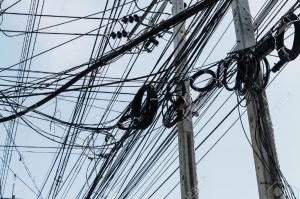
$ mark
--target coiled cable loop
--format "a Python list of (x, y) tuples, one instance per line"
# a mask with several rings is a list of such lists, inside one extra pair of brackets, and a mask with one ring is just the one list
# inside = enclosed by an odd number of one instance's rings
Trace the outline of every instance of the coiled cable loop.
[[(146, 84), (139, 89), (132, 102), (130, 106), (130, 107), (121, 118), (118, 123), (118, 127), (121, 129), (125, 130), (132, 129), (145, 129), (149, 126), (150, 126), (154, 119), (156, 115), (158, 108), (158, 101), (157, 94), (153, 86), (149, 84)], [(144, 100), (144, 98), (145, 93), (146, 94), (146, 98)]]
[(166, 96), (168, 100), (172, 103), (177, 103), (175, 102), (179, 99), (177, 98), (182, 98), (186, 93), (185, 81), (184, 80), (172, 79), (168, 84), (166, 89), (167, 91), (167, 92)]
[(172, 127), (178, 122), (184, 119), (186, 102), (184, 99), (185, 98), (178, 98), (178, 100), (174, 103), (172, 103), (169, 107), (166, 100), (164, 103), (164, 107), (168, 107), (167, 108), (166, 112), (163, 112), (163, 124), (166, 128), (170, 128)]
[(237, 71), (237, 69), (235, 69), (229, 70), (229, 68), (232, 64), (234, 60), (232, 59), (226, 59), (225, 61), (224, 59), (223, 65), (224, 69), (223, 67), (223, 79), (221, 80), (222, 84), (226, 89), (226, 90), (231, 91), (232, 91), (236, 90), (237, 86), (236, 82), (233, 87), (229, 87), (229, 83), (228, 83), (229, 81)]
[[(264, 57), (260, 62), (259, 68), (265, 70), (261, 70), (262, 79), (258, 84), (259, 85), (255, 84), (254, 90), (256, 93), (260, 93), (267, 87), (270, 77), (270, 65), (266, 57)], [(263, 64), (260, 63), (262, 62)]]
[[(200, 70), (190, 77), (190, 85), (193, 90), (200, 92), (205, 92), (211, 90), (216, 84), (216, 75), (214, 71), (207, 69), (202, 69), (204, 70)], [(212, 77), (211, 78), (206, 86), (202, 87), (197, 87), (195, 84), (195, 80), (201, 76), (201, 75), (205, 75), (203, 74), (208, 74)]]
[[(293, 13), (288, 13), (281, 21), (281, 26), (277, 31), (275, 39), (276, 39), (276, 49), (278, 53), (280, 60), (288, 62), (293, 60), (296, 59), (300, 52), (300, 21), (298, 17), (298, 16)], [(284, 37), (286, 30), (291, 24), (294, 25), (295, 31), (293, 45), (291, 49), (289, 49), (285, 46), (284, 42), (285, 38)]]
[(258, 78), (260, 70), (260, 66), (259, 61), (251, 52), (247, 52), (249, 53), (244, 54), (238, 59), (237, 63), (237, 67), (238, 71), (237, 70), (236, 85), (236, 90), (238, 94), (242, 96), (246, 94), (248, 90), (254, 87), (255, 83)]

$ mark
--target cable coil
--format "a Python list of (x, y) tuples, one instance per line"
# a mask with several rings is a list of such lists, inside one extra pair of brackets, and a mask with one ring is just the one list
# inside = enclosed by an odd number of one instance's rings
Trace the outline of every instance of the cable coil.
[(177, 99), (182, 97), (185, 96), (186, 92), (185, 81), (183, 80), (172, 79), (168, 84), (166, 88), (166, 93), (167, 91), (166, 98), (172, 103), (176, 103)]
[[(118, 128), (125, 130), (132, 129), (141, 129), (141, 130), (145, 129), (150, 126), (154, 119), (156, 115), (158, 108), (158, 101), (157, 94), (154, 88), (154, 87), (149, 84), (146, 84), (139, 89), (132, 102), (130, 106), (130, 107), (121, 118), (117, 124)], [(143, 103), (143, 98), (145, 93), (147, 94), (144, 102)]]
[[(300, 22), (298, 16), (293, 13), (289, 13), (283, 17), (281, 21), (281, 26), (277, 29), (276, 38), (276, 50), (277, 50), (280, 61), (273, 66), (272, 71), (272, 72), (276, 72), (280, 70), (286, 63), (295, 59), (296, 59), (300, 52)], [(285, 45), (284, 42), (285, 38), (284, 37), (286, 30), (291, 24), (293, 24), (295, 29), (294, 39), (292, 49), (288, 49)]]
[[(276, 37), (276, 49), (278, 53), (280, 60), (288, 62), (293, 60), (296, 59), (300, 52), (300, 21), (298, 17), (298, 16), (293, 13), (289, 13), (284, 17), (283, 18), (281, 22), (281, 27), (277, 30)], [(285, 38), (284, 37), (286, 30), (291, 24), (293, 24), (295, 29), (294, 39), (292, 48), (290, 49), (287, 48), (284, 43)]]
[(165, 101), (165, 103), (163, 107), (167, 107), (167, 109), (165, 113), (163, 111), (163, 121), (162, 119), (163, 124), (166, 128), (170, 128), (174, 126), (175, 124), (183, 119), (185, 114), (185, 109), (186, 101), (183, 99), (185, 98), (178, 98), (178, 100), (174, 103), (173, 103), (169, 106), (167, 105), (167, 101)]
[[(204, 70), (200, 70), (190, 77), (190, 85), (193, 90), (200, 92), (205, 92), (211, 90), (216, 84), (216, 76), (215, 72), (211, 71), (213, 70), (206, 69), (202, 69)], [(211, 76), (211, 81), (209, 81), (209, 83), (204, 87), (198, 87), (194, 84), (195, 80), (201, 76), (201, 75), (205, 75), (203, 74), (207, 74)]]

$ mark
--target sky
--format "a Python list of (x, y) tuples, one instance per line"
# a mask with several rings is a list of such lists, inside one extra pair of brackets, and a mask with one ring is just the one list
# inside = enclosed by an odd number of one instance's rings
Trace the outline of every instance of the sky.
[[(240, 198), (249, 199), (258, 198), (258, 194), (252, 150), (245, 136), (239, 121), (233, 127), (207, 156), (197, 164), (197, 171), (199, 198), (215, 199), (220, 198)], [(299, 199), (300, 183), (300, 159), (298, 154), (300, 150), (300, 127), (298, 123), (300, 108), (298, 102), (300, 95), (298, 87), (300, 71), (299, 65), (300, 57), (288, 64), (267, 89), (267, 93), (274, 131), (277, 152), (281, 170)], [(94, 36), (86, 36), (33, 59), (31, 69), (54, 72), (58, 72), (83, 63), (89, 60), (94, 41)], [(201, 55), (197, 64), (212, 63), (225, 57), (235, 44), (235, 34), (230, 11), (224, 19)], [(34, 186), (25, 169), (24, 164), (28, 167), (36, 184), (40, 187), (45, 177), (50, 163), (53, 159), (54, 155), (50, 153), (35, 154), (21, 150), (23, 157), (21, 162), (18, 153), (13, 152), (11, 168), (15, 173), (32, 187)], [(104, 10), (104, 1), (88, 0), (83, 1), (77, 0), (47, 0), (44, 6), (43, 14), (83, 16)], [(204, 125), (231, 93), (227, 91), (221, 93), (217, 100), (194, 129), (196, 147), (237, 102), (236, 97), (231, 97), (228, 103), (222, 107), (211, 123)], [(0, 67), (4, 68), (19, 62), (24, 36), (8, 37), (0, 33)], [(129, 77), (133, 77), (148, 74), (151, 70), (155, 59), (159, 57), (163, 47), (167, 42), (168, 35), (160, 41), (160, 46), (151, 53), (143, 55), (143, 59), (138, 60)], [(27, 127), (20, 124), (17, 132), (16, 145), (58, 146), (39, 135)], [(68, 103), (64, 97), (51, 101), (40, 109), (59, 118), (68, 120), (74, 108), (74, 103)], [(76, 22), (50, 29), (49, 31), (72, 32), (78, 32), (83, 33), (92, 30), (100, 24), (97, 20), (80, 20)], [(75, 36), (45, 35), (37, 36), (34, 54), (41, 52)], [(200, 159), (211, 146), (238, 117), (238, 112), (236, 111), (229, 118), (213, 135), (207, 142), (196, 151), (196, 162)], [(24, 30), (27, 18), (23, 16), (4, 15), (0, 28), (10, 30)], [(120, 78), (126, 69), (129, 58), (125, 57), (110, 66), (104, 67), (108, 77)], [(84, 160), (85, 162), (71, 192), (65, 198), (75, 198), (76, 190), (80, 189), (82, 184), (85, 180), (85, 171), (89, 171), (90, 167), (88, 160)], [(162, 198), (179, 182), (179, 171), (152, 197), (156, 198)], [(21, 199), (35, 198), (34, 194), (17, 179), (14, 188), (14, 194)], [(106, 120), (112, 119), (127, 106), (132, 96), (123, 95), (117, 99), (126, 101), (115, 104), (113, 113)], [(39, 121), (36, 125), (45, 130), (53, 133), (58, 136), (62, 134), (65, 129), (60, 129), (46, 122)], [(30, 0), (23, 0), (8, 11), (12, 12), (28, 13)], [(102, 118), (103, 110), (94, 108), (86, 117), (86, 121), (93, 123)], [(264, 0), (250, 0), (250, 14), (254, 17), (264, 3)], [(9, 172), (5, 197), (11, 196), (14, 179), (12, 172)], [(289, 0), (268, 27), (273, 25), (296, 0)], [(40, 27), (44, 27), (63, 21), (62, 19), (42, 18)], [(180, 188), (178, 185), (167, 198), (180, 198)], [(175, 157), (175, 163), (169, 167), (162, 177), (168, 176), (179, 164)], [(219, 44), (214, 49), (206, 61), (207, 57), (228, 25), (230, 25)], [(1, 146), (6, 135), (5, 124), (0, 127)], [(78, 141), (82, 143), (89, 136), (89, 132), (81, 132)], [(249, 131), (247, 117), (245, 113), (242, 120), (249, 137)], [(108, 102), (100, 100), (93, 105), (106, 108)], [(81, 150), (76, 150), (72, 156), (70, 163), (75, 162)], [(3, 0), (2, 9), (16, 1), (10, 0)], [(152, 192), (165, 178), (161, 178), (151, 187)], [(1, 71), (1, 75), (16, 75), (16, 72)], [(40, 98), (31, 98), (25, 101), (26, 106)], [(146, 6), (149, 1), (141, 1), (139, 6)], [(110, 95), (105, 93), (100, 97), (110, 99)], [(271, 64), (275, 62), (276, 58), (268, 57)], [(100, 143), (104, 139), (102, 135), (96, 140)], [(151, 192), (150, 190), (143, 196), (147, 198)], [(138, 89), (122, 90), (134, 92)], [(102, 91), (107, 91), (112, 88), (103, 88)], [(171, 146), (176, 148), (176, 140)], [(127, 42), (122, 39), (121, 44)], [(57, 113), (53, 110), (57, 106)], [(170, 10), (171, 5), (166, 8)], [(276, 74), (272, 74), (273, 79)]]

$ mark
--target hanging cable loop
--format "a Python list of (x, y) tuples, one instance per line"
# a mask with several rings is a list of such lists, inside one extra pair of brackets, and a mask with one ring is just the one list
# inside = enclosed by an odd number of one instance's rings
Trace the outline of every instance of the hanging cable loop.
[[(276, 39), (276, 49), (278, 53), (280, 60), (287, 62), (296, 59), (297, 57), (300, 53), (300, 21), (298, 17), (298, 16), (293, 13), (289, 13), (285, 16), (284, 16), (281, 22), (281, 26), (278, 28), (275, 39)], [(284, 40), (285, 40), (284, 36), (287, 29), (290, 25), (294, 25), (295, 31), (293, 45), (291, 49), (288, 49), (285, 45)]]
[[(229, 83), (229, 81), (237, 71), (236, 69), (233, 69), (233, 71), (229, 71), (229, 68), (232, 64), (233, 63), (233, 59), (229, 58), (229, 59), (224, 60), (223, 65), (224, 69), (223, 67), (223, 79), (221, 80), (222, 84), (225, 88), (226, 90), (231, 91), (235, 90), (237, 86), (235, 83), (233, 87), (229, 87), (228, 81)], [(231, 74), (228, 73), (231, 72)]]
[(177, 98), (182, 98), (186, 93), (185, 81), (184, 80), (180, 80), (176, 78), (173, 78), (168, 84), (166, 88), (167, 94), (166, 93), (166, 98), (172, 103), (177, 103), (175, 102), (179, 99)]
[[(163, 106), (163, 107), (167, 107), (167, 109), (165, 113), (163, 111), (163, 124), (166, 128), (170, 128), (172, 127), (178, 122), (184, 119), (186, 102), (184, 98), (178, 98), (178, 100), (174, 103), (172, 103), (169, 107), (166, 100)], [(163, 108), (162, 110), (164, 110)]]
[[(270, 78), (270, 65), (266, 57), (264, 57), (259, 64), (260, 64), (259, 67), (262, 72), (261, 71), (262, 75), (262, 79), (259, 83), (259, 85), (255, 84), (254, 89), (257, 93), (261, 93), (267, 86)], [(262, 69), (264, 69), (263, 71)], [(264, 64), (261, 64), (262, 63)]]
[[(212, 70), (206, 69), (202, 69), (204, 70), (200, 70), (190, 77), (190, 85), (193, 90), (200, 92), (205, 92), (211, 90), (216, 84), (216, 74)], [(205, 75), (203, 74), (207, 74), (211, 76), (211, 77), (208, 84), (204, 87), (197, 87), (195, 84), (195, 80), (199, 78), (201, 75)]]
[(133, 129), (133, 116), (131, 112), (131, 109), (127, 109), (120, 119), (117, 124), (117, 127), (122, 130), (126, 130)]
[[(139, 89), (132, 102), (130, 106), (125, 113), (120, 119), (117, 126), (121, 129), (123, 130), (134, 129), (145, 129), (150, 126), (154, 119), (158, 109), (158, 101), (157, 94), (154, 88), (154, 87), (149, 84), (146, 84)], [(146, 98), (144, 99), (145, 94), (146, 94)]]
[[(135, 118), (136, 126), (139, 129), (145, 129), (149, 126), (150, 126), (154, 119), (158, 109), (158, 97), (154, 87), (149, 84), (147, 84), (140, 88), (140, 89), (137, 93), (132, 102), (132, 112)], [(146, 98), (144, 102), (143, 103), (143, 99), (145, 92), (146, 94)]]
[(242, 96), (246, 94), (248, 90), (254, 87), (255, 83), (258, 78), (260, 70), (260, 66), (259, 61), (253, 54), (252, 52), (247, 52), (249, 53), (244, 54), (238, 59), (237, 63), (237, 67), (238, 71), (237, 70), (236, 85), (236, 89), (238, 93)]

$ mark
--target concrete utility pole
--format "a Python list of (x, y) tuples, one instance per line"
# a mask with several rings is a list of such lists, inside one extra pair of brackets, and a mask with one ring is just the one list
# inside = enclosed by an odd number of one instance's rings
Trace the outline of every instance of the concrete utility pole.
[[(190, 110), (185, 110), (189, 113), (186, 118), (182, 121), (177, 123), (178, 132), (179, 158), (180, 175), (181, 187), (181, 199), (198, 199), (197, 177), (196, 172), (195, 154), (194, 143), (194, 136), (192, 119), (192, 115)], [(174, 27), (174, 34), (176, 34), (174, 40), (174, 46), (176, 50), (175, 57), (181, 49), (185, 42), (185, 37), (184, 39), (185, 30), (184, 22)], [(183, 0), (172, 0), (173, 10), (173, 16), (184, 10), (184, 4)], [(185, 81), (186, 93), (184, 97), (188, 105), (192, 103), (191, 102), (189, 91), (189, 81)], [(183, 63), (179, 68), (180, 73), (177, 75), (181, 78), (186, 78), (181, 76), (182, 72), (184, 75), (186, 70)], [(189, 105), (188, 109), (192, 108)], [(184, 61), (180, 62), (184, 63)]]
[[(259, 199), (277, 199), (282, 198), (282, 193), (280, 181), (280, 177), (276, 173), (276, 167), (279, 168), (278, 160), (275, 145), (274, 134), (265, 90), (264, 92), (254, 98), (254, 93), (249, 95), (247, 101), (248, 105), (247, 108), (252, 144), (254, 151), (254, 158), (259, 194)], [(240, 50), (254, 46), (256, 43), (254, 32), (254, 28), (250, 12), (248, 0), (233, 0), (232, 5), (232, 9), (235, 28), (237, 41), (237, 48)], [(262, 136), (269, 146), (265, 147), (258, 141)], [(256, 81), (260, 82), (261, 78)], [(271, 155), (274, 158), (270, 158)]]

